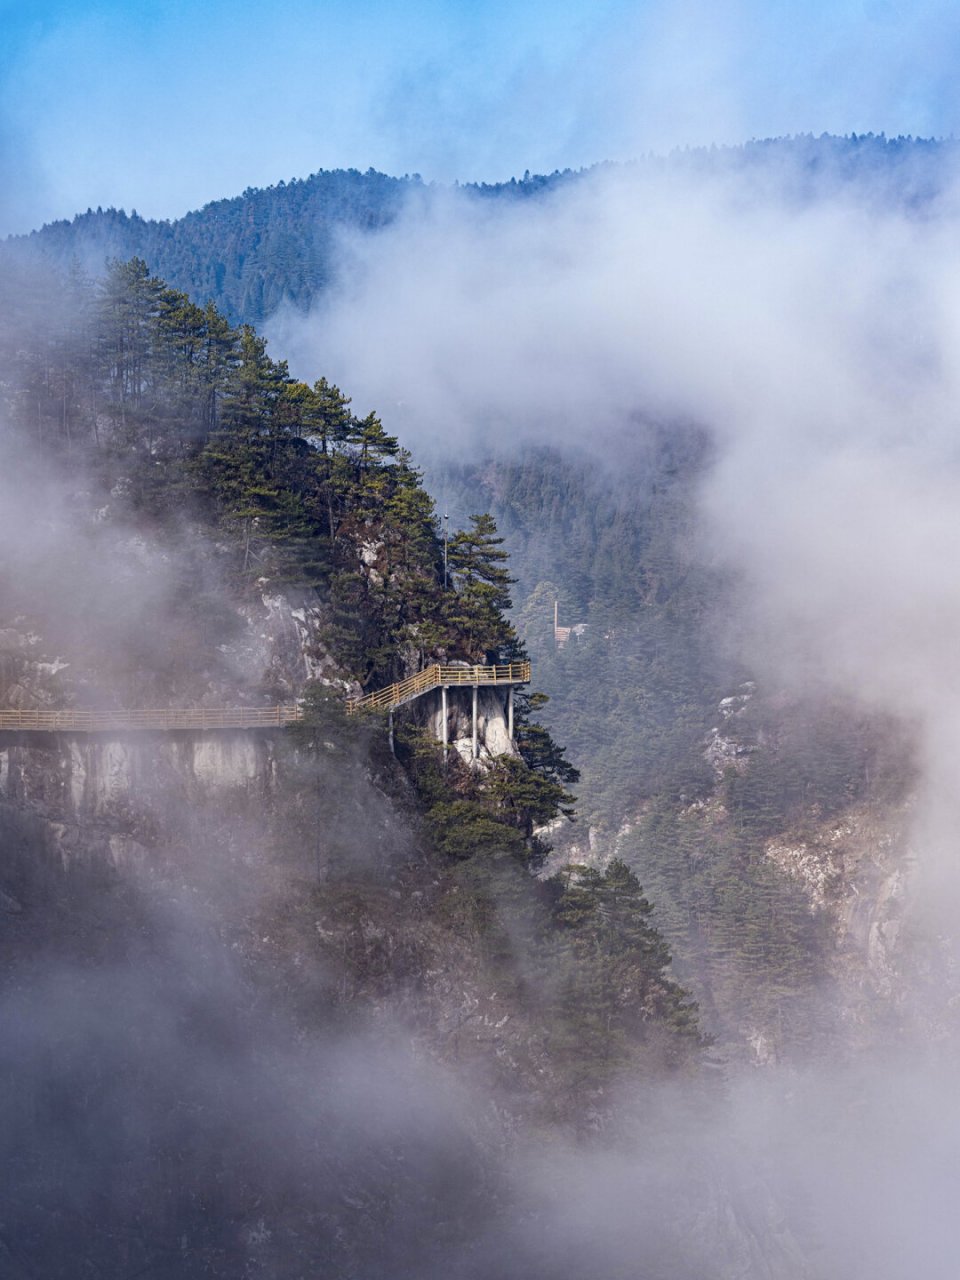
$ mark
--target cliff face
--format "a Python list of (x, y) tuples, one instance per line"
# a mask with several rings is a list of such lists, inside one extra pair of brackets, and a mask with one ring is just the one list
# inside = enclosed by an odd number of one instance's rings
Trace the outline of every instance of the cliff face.
[(169, 806), (201, 806), (209, 799), (220, 799), (232, 793), (268, 797), (277, 766), (275, 743), (268, 732), (251, 733), (95, 735), (0, 734), (0, 805), (28, 813), (45, 824), (50, 844), (66, 869), (75, 858), (105, 856), (114, 864), (146, 853), (146, 846), (159, 838)]
[[(489, 762), (501, 755), (517, 755), (517, 749), (509, 734), (506, 690), (487, 687), (477, 689), (477, 758), (482, 762)], [(447, 716), (446, 739), (451, 750), (455, 750), (464, 762), (469, 763), (473, 760), (473, 693), (471, 689), (451, 688), (447, 695)], [(444, 737), (442, 694), (439, 689), (424, 695), (398, 714), (408, 716), (413, 723), (425, 728), (435, 740), (442, 741)]]
[[(546, 869), (551, 872), (568, 861), (603, 867), (616, 857), (633, 864), (655, 906), (658, 922), (670, 941), (679, 974), (699, 1000), (722, 1055), (760, 1067), (815, 1053), (844, 1053), (882, 1045), (922, 1009), (928, 1036), (935, 1039), (952, 1019), (920, 993), (930, 967), (949, 963), (943, 948), (918, 945), (917, 931), (910, 926), (918, 873), (912, 838), (917, 809), (907, 747), (886, 724), (868, 726), (857, 743), (881, 774), (876, 784), (851, 797), (844, 791), (826, 814), (816, 798), (837, 749), (829, 712), (820, 707), (811, 718), (810, 757), (792, 758), (790, 736), (810, 710), (782, 696), (758, 695), (752, 682), (722, 699), (700, 748), (713, 780), (699, 797), (652, 801), (611, 829), (590, 826), (549, 832), (558, 844)], [(842, 720), (855, 714), (843, 706), (836, 714)], [(768, 1000), (763, 987), (780, 992)], [(760, 702), (762, 728), (754, 715)]]
[(843, 1023), (866, 1035), (890, 1017), (905, 996), (903, 967), (909, 965), (900, 936), (914, 868), (914, 857), (910, 844), (910, 823), (913, 807), (909, 801), (901, 805), (853, 806), (834, 818), (800, 835), (789, 833), (770, 841), (764, 851), (773, 864), (802, 888), (812, 913), (823, 913), (829, 921), (834, 950), (830, 958)]
[[(161, 899), (187, 888), (203, 902), (215, 929), (235, 938), (244, 962), (264, 979), (290, 986), (283, 1000), (296, 1006), (306, 990), (315, 992), (322, 1006), (402, 1015), (422, 1036), (423, 1052), (471, 1059), (509, 1084), (504, 1094), (518, 1097), (533, 1080), (550, 1078), (543, 1045), (513, 998), (499, 993), (486, 973), (469, 908), (444, 868), (418, 847), (411, 828), (409, 785), (387, 751), (385, 726), (340, 720), (335, 717), (308, 751), (281, 730), (78, 734), (0, 733), (0, 890), (11, 927), (4, 940), (11, 956), (32, 929), (44, 936), (51, 895), (69, 912), (75, 894), (76, 928), (130, 883)], [(338, 669), (322, 643), (328, 613), (314, 595), (273, 591), (229, 608), (218, 653), (219, 673), (198, 694), (201, 705), (297, 698), (309, 679), (329, 686), (335, 709), (355, 686)], [(17, 621), (0, 633), (0, 705), (47, 706), (72, 701), (88, 682), (82, 653), (49, 651), (42, 636)], [(483, 759), (510, 750), (502, 692), (481, 690), (479, 731)], [(471, 752), (470, 692), (451, 695), (450, 742), (466, 756)], [(438, 708), (415, 708), (439, 738)]]
[[(0, 1246), (0, 1271), (70, 1280), (79, 1254), (104, 1274), (130, 1274), (169, 1257), (182, 1277), (218, 1275), (389, 1274), (393, 1262), (427, 1264), (416, 1238), (389, 1228), (394, 1215), (425, 1229), (423, 1214), (407, 1200), (423, 1198), (446, 1215), (484, 1211), (470, 1172), (447, 1197), (432, 1183), (450, 1145), (468, 1171), (484, 1165), (475, 1135), (453, 1110), (429, 1052), (469, 1003), (482, 1026), (486, 993), (468, 942), (433, 924), (434, 880), (394, 803), (359, 751), (336, 746), (309, 761), (278, 734), (3, 740), (4, 777), (0, 813), (0, 1023), (4, 1027), (1, 1145), (8, 1177), (2, 1210), (11, 1252)], [(401, 1036), (390, 1029), (394, 1018), (409, 1028)]]
[[(161, 841), (169, 815), (236, 794), (266, 800), (275, 784), (277, 767), (277, 735), (258, 733), (49, 734), (0, 732), (0, 804), (10, 813), (28, 814), (43, 829), (44, 844), (65, 867), (78, 860), (105, 858), (113, 865), (147, 856), (147, 850)], [(318, 636), (323, 611), (315, 600), (266, 595), (257, 606), (248, 603), (234, 610), (226, 631), (230, 639), (218, 647), (219, 670), (198, 693), (199, 705), (243, 702), (265, 688), (275, 697), (297, 697), (307, 679), (330, 673), (332, 667)], [(60, 706), (80, 698), (92, 679), (82, 652), (49, 653), (43, 637), (15, 620), (0, 633), (0, 705), (20, 708)], [(149, 670), (142, 681), (145, 691), (153, 692)], [(233, 674), (231, 689), (225, 673)]]

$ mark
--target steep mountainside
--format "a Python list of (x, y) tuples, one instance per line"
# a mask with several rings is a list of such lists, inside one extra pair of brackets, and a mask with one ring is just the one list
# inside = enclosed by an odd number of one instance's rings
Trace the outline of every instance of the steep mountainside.
[[(257, 337), (168, 289), (137, 262), (115, 267), (100, 290), (38, 277), (17, 280), (3, 333), (0, 620), (0, 704), (20, 708), (256, 705), (303, 699), (305, 719), (289, 731), (116, 734), (0, 732), (0, 1039), (6, 1085), (0, 1114), (6, 1180), (0, 1250), (13, 1275), (75, 1276), (78, 1255), (92, 1274), (400, 1276), (486, 1273), (492, 1238), (513, 1219), (509, 1166), (519, 1132), (587, 1133), (607, 1122), (615, 1082), (697, 1077), (702, 1051), (695, 1006), (670, 974), (670, 957), (635, 875), (622, 863), (537, 877), (547, 849), (533, 831), (567, 808), (575, 771), (521, 703), (515, 751), (472, 765), (442, 753), (414, 716), (398, 724), (395, 758), (380, 720), (347, 716), (343, 697), (437, 659), (477, 662), (523, 654), (504, 613), (510, 583), (493, 521), (481, 516), (449, 546), (446, 584), (433, 509), (411, 461), (373, 415), (358, 421), (335, 387), (294, 383)], [(654, 1248), (683, 1248), (671, 1224)]]
[[(953, 970), (939, 938), (912, 938), (904, 924), (914, 747), (908, 732), (835, 696), (801, 696), (744, 667), (729, 623), (738, 584), (710, 568), (695, 522), (696, 488), (710, 451), (701, 431), (638, 421), (605, 469), (574, 448), (524, 450), (466, 465), (439, 459), (430, 465), (455, 521), (444, 561), (443, 532), (412, 458), (375, 413), (360, 419), (336, 385), (297, 383), (254, 330), (194, 301), (153, 274), (153, 262), (115, 263), (95, 284), (81, 272), (36, 271), (30, 255), (6, 251), (2, 263), (6, 308), (0, 320), (0, 704), (25, 708), (264, 705), (301, 699), (298, 726), (252, 735), (0, 735), (0, 1153), (11, 1175), (0, 1203), (0, 1259), (13, 1276), (771, 1278), (880, 1274), (885, 1227), (862, 1185), (894, 1216), (914, 1192), (903, 1131), (931, 1132), (925, 1079), (949, 1082), (956, 997), (931, 975)], [(479, 765), (437, 745), (434, 703), (397, 716), (393, 755), (384, 724), (346, 715), (345, 694), (375, 689), (434, 662), (534, 660), (538, 693), (518, 700), (515, 750), (497, 753), (502, 718)], [(778, 154), (801, 153), (784, 177), (796, 199), (850, 177), (922, 210), (941, 190), (950, 147), (860, 138), (767, 144), (669, 162), (705, 166), (736, 163), (767, 180)], [(231, 268), (232, 306), (266, 306), (255, 271), (270, 270), (270, 298), (312, 297), (323, 286), (326, 247), (310, 267), (296, 220), (288, 244), (295, 264), (286, 275), (272, 246), (255, 270), (251, 208), (270, 223), (286, 192), (252, 193), (220, 210), (245, 229), (229, 252), (193, 239), (198, 274)], [(323, 175), (310, 191), (342, 199), (338, 215), (373, 226), (399, 192), (377, 175)], [(933, 1062), (910, 1078), (919, 1103), (878, 1053), (846, 1068), (846, 1054), (875, 1045), (894, 1055), (919, 1041), (900, 1035), (911, 1018)], [(76, 248), (69, 227), (36, 238), (65, 261)], [(947, 1105), (934, 1117), (935, 1150), (957, 1130)], [(477, 198), (536, 194), (544, 183), (477, 192)], [(462, 705), (450, 717), (451, 737), (465, 739)], [(80, 221), (95, 237), (109, 219)], [(366, 215), (350, 202), (373, 191)]]
[[(709, 459), (706, 439), (694, 429), (660, 425), (616, 441), (617, 475), (573, 451), (547, 450), (489, 460), (468, 470), (439, 458), (431, 475), (457, 525), (467, 527), (479, 490), (514, 552), (516, 625), (537, 662), (538, 684), (553, 700), (543, 714), (580, 769), (580, 824), (551, 833), (551, 841), (599, 864), (616, 852), (629, 859), (650, 891), (686, 982), (696, 991), (712, 1033), (733, 1053), (751, 1053), (757, 1038), (787, 1055), (820, 1040), (808, 998), (839, 966), (857, 986), (872, 987), (876, 947), (864, 940), (859, 971), (845, 950), (847, 901), (861, 886), (837, 880), (835, 859), (800, 877), (768, 849), (829, 846), (831, 825), (863, 811), (899, 813), (910, 783), (909, 745), (889, 725), (872, 723), (851, 706), (798, 706), (790, 693), (763, 685), (737, 660), (724, 624), (731, 584), (710, 573), (695, 539), (694, 489)], [(288, 298), (305, 307), (336, 271), (335, 226), (374, 231), (392, 220), (411, 193), (428, 202), (432, 191), (413, 180), (330, 173), (213, 205), (174, 224), (147, 224), (115, 214), (87, 215), (7, 246), (8, 258), (30, 248), (67, 264), (73, 254), (98, 269), (115, 223), (122, 233), (112, 252), (136, 250), (248, 321)], [(798, 204), (847, 189), (860, 204), (905, 208), (922, 219), (951, 188), (955, 144), (867, 136), (779, 139), (643, 162), (689, 174), (725, 173)], [(435, 598), (428, 588), (417, 615), (361, 577), (338, 571), (331, 590), (334, 609), (366, 617), (360, 648), (349, 626), (330, 645), (366, 688), (404, 674), (442, 639), (432, 634)], [(296, 528), (322, 530), (324, 519), (283, 512), (268, 492), (243, 497), (237, 469), (216, 481), (248, 529), (275, 529), (244, 552), (248, 575), (282, 528), (286, 546)], [(52, 333), (62, 370), (45, 376), (43, 396), (60, 406), (60, 431), (70, 433), (69, 343)], [(475, 199), (535, 198), (577, 175), (470, 189)], [(201, 386), (217, 350), (196, 314), (189, 342), (200, 357), (191, 375)], [(558, 652), (552, 637), (553, 602), (558, 599), (562, 624), (586, 623), (577, 640)], [(895, 818), (883, 839), (884, 886), (900, 874)], [(201, 396), (178, 429), (196, 435), (205, 430)], [(390, 517), (396, 532), (409, 524), (406, 498), (393, 502)], [(287, 408), (308, 436), (314, 402)], [(831, 907), (811, 886), (827, 878), (840, 894)], [(863, 939), (873, 938), (890, 906), (879, 904)], [(336, 388), (323, 387), (324, 414), (338, 414)], [(390, 561), (391, 538), (364, 553)], [(329, 571), (318, 562), (310, 570), (313, 582)], [(755, 919), (749, 938), (739, 925), (744, 916)]]
[[(551, 698), (540, 714), (583, 764), (579, 790), (581, 822), (553, 834), (556, 866), (568, 857), (602, 866), (614, 855), (628, 861), (648, 889), (684, 980), (697, 994), (706, 1025), (728, 1052), (764, 1061), (805, 1056), (855, 1035), (888, 1034), (891, 1005), (903, 994), (896, 975), (895, 923), (905, 870), (904, 813), (913, 779), (910, 741), (902, 729), (851, 704), (761, 685), (736, 657), (736, 638), (729, 630), (737, 585), (709, 568), (696, 540), (695, 489), (709, 454), (700, 432), (650, 427), (618, 442), (616, 475), (590, 453), (578, 457), (545, 448), (468, 467), (438, 464), (430, 478), (455, 512), (480, 499), (491, 508), (514, 549), (518, 629), (537, 665), (539, 687)], [(554, 604), (563, 625), (579, 627), (560, 646), (554, 636)], [(839, 982), (830, 1004), (820, 993)]]

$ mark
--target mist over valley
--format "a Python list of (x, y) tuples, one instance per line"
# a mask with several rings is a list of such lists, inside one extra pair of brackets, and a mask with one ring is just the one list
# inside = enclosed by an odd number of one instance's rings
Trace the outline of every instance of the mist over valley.
[[(158, 1277), (744, 1280), (953, 1280), (960, 1251), (952, 1208), (957, 1192), (958, 645), (958, 156), (953, 139), (820, 132), (736, 142), (718, 67), (733, 55), (709, 23), (711, 64), (682, 61), (682, 14), (652, 5), (637, 44), (669, 51), (671, 74), (704, 85), (704, 102), (656, 146), (626, 146), (625, 59), (609, 52), (620, 18), (556, 16), (550, 43), (519, 44), (503, 90), (507, 123), (563, 83), (587, 139), (610, 105), (609, 149), (584, 156), (555, 124), (553, 172), (487, 180), (330, 167), (161, 220), (102, 206), (0, 241), (0, 1271), (11, 1280)], [(425, 103), (423, 69), (364, 103), (386, 140), (390, 103), (425, 155), (508, 155), (506, 124), (481, 145), (445, 83), (454, 54)], [(572, 58), (617, 71), (590, 107)], [(466, 78), (463, 99), (496, 124), (495, 103)], [(49, 33), (35, 47), (36, 66), (57, 54)]]

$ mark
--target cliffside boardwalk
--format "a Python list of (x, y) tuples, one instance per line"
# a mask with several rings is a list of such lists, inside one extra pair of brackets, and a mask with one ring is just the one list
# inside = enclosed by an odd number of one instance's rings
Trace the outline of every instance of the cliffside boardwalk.
[[(267, 707), (177, 708), (130, 710), (51, 709), (0, 709), (0, 731), (95, 733), (104, 732), (241, 730), (283, 727), (304, 718), (299, 704), (280, 704)], [(507, 687), (508, 736), (513, 740), (513, 690), (516, 685), (530, 682), (531, 668), (529, 661), (501, 665), (473, 666), (434, 664), (414, 676), (367, 695), (348, 700), (347, 708), (350, 715), (366, 710), (386, 710), (390, 716), (391, 743), (393, 710), (439, 687), (442, 697), (442, 741), (447, 750), (447, 691), (452, 687), (473, 687), (473, 758), (478, 756), (478, 689), (483, 686)]]
[(472, 759), (478, 758), (478, 689), (482, 686), (506, 687), (508, 691), (507, 708), (509, 739), (514, 740), (514, 687), (531, 681), (531, 665), (529, 660), (502, 665), (479, 665), (433, 664), (414, 676), (348, 702), (348, 713), (353, 714), (366, 710), (385, 710), (389, 712), (391, 747), (393, 739), (393, 713), (395, 709), (438, 688), (441, 692), (441, 737), (445, 757), (448, 749), (448, 690), (452, 687), (472, 687)]
[(87, 733), (121, 731), (198, 731), (218, 729), (248, 729), (281, 727), (302, 719), (302, 710), (296, 703), (265, 707), (244, 707), (128, 710), (50, 709), (0, 709), (0, 730), (36, 732), (76, 732)]

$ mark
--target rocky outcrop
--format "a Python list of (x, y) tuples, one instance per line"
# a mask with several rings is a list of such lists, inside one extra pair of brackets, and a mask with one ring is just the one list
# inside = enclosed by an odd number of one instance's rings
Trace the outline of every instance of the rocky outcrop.
[(345, 692), (354, 690), (353, 683), (345, 678), (323, 642), (322, 635), (328, 620), (326, 611), (315, 592), (301, 591), (275, 592), (263, 581), (258, 601), (239, 607), (238, 612), (246, 625), (236, 638), (220, 647), (221, 652), (235, 670), (248, 680), (255, 679), (262, 690), (277, 701), (289, 701), (300, 696), (307, 681), (318, 681), (340, 688)]
[[(0, 630), (0, 707), (126, 706), (131, 708), (170, 705), (216, 706), (296, 700), (309, 680), (318, 680), (347, 692), (353, 688), (331, 656), (322, 639), (328, 616), (316, 593), (308, 591), (275, 592), (264, 579), (259, 595), (227, 607), (221, 597), (211, 623), (183, 636), (166, 637), (158, 623), (145, 614), (141, 623), (146, 634), (155, 624), (169, 647), (181, 641), (180, 649), (152, 654), (154, 664), (145, 662), (141, 672), (113, 673), (102, 670), (102, 654), (79, 646), (66, 653), (53, 651), (27, 618), (15, 618)], [(158, 665), (172, 668), (165, 693), (160, 695)]]
[[(908, 925), (915, 866), (911, 829), (915, 806), (910, 797), (895, 801), (884, 790), (882, 798), (859, 798), (825, 817), (814, 802), (798, 808), (778, 833), (759, 839), (749, 855), (763, 857), (784, 881), (800, 890), (812, 925), (819, 929), (818, 963), (820, 988), (810, 988), (809, 1002), (822, 1004), (826, 1013), (816, 1034), (842, 1038), (847, 1045), (862, 1045), (888, 1034), (909, 1007), (923, 1004), (914, 997), (926, 971), (950, 963), (942, 946), (935, 954), (914, 954), (916, 940)], [(740, 818), (728, 808), (728, 784), (746, 778), (753, 767), (765, 765), (780, 746), (762, 727), (776, 716), (750, 722), (758, 703), (755, 687), (747, 681), (722, 700), (701, 751), (713, 774), (713, 785), (694, 801), (680, 796), (671, 817), (676, 824), (667, 837), (690, 851), (692, 874), (730, 840)], [(561, 823), (542, 833), (556, 846), (544, 870), (548, 875), (569, 862), (583, 862), (602, 870), (615, 856), (631, 863), (660, 911), (669, 892), (661, 872), (651, 870), (644, 849), (649, 808), (641, 806), (611, 830), (579, 824), (565, 831)], [(783, 1029), (776, 1011), (771, 1021), (757, 1020), (723, 1027), (723, 1031), (752, 1065), (774, 1066), (783, 1056)], [(694, 966), (683, 967), (691, 942), (682, 917), (661, 917), (687, 983), (706, 1006), (710, 1004), (709, 980)], [(926, 1013), (928, 1033), (935, 1038), (946, 1016), (941, 1008)], [(778, 708), (787, 719), (790, 709), (782, 698)], [(727, 1012), (735, 1015), (736, 998)], [(822, 988), (830, 986), (829, 1001)]]
[[(488, 763), (502, 755), (517, 755), (517, 747), (509, 736), (507, 690), (481, 686), (477, 691), (478, 761)], [(473, 760), (473, 689), (469, 687), (448, 689), (447, 698), (447, 742), (467, 764)], [(411, 721), (425, 728), (438, 741), (443, 740), (443, 702), (441, 692), (438, 688), (426, 694), (399, 711), (397, 715), (408, 715)]]
[(842, 815), (808, 829), (802, 837), (786, 834), (768, 842), (765, 855), (787, 876), (800, 885), (809, 901), (811, 912), (825, 912), (836, 944), (831, 966), (837, 982), (837, 996), (842, 1019), (849, 1026), (867, 1027), (885, 1007), (887, 1017), (903, 1000), (911, 962), (902, 949), (901, 936), (914, 858), (910, 845), (911, 804), (894, 807), (853, 806)]
[(750, 680), (740, 685), (736, 692), (722, 699), (717, 709), (718, 722), (711, 729), (704, 748), (704, 756), (711, 766), (718, 781), (731, 769), (741, 772), (748, 766), (750, 756), (759, 748), (755, 742), (745, 741), (740, 731), (740, 723), (755, 694), (755, 684)]
[[(144, 851), (161, 847), (186, 813), (210, 803), (223, 808), (241, 797), (246, 804), (268, 805), (277, 781), (282, 734), (263, 729), (256, 732), (184, 732), (68, 734), (0, 732), (0, 807), (8, 815), (30, 816), (32, 834), (63, 868), (85, 861), (114, 865), (144, 860)], [(224, 597), (218, 606), (220, 645), (209, 644), (202, 655), (188, 651), (175, 655), (192, 677), (188, 696), (180, 695), (175, 705), (218, 706), (295, 700), (310, 679), (349, 689), (323, 644), (324, 610), (314, 592), (271, 593), (263, 583), (260, 596), (228, 607)], [(85, 706), (91, 688), (103, 685), (102, 673), (93, 671), (97, 655), (52, 652), (25, 618), (13, 618), (0, 632), (0, 707), (45, 707)], [(150, 671), (145, 671), (138, 706), (157, 705)]]

